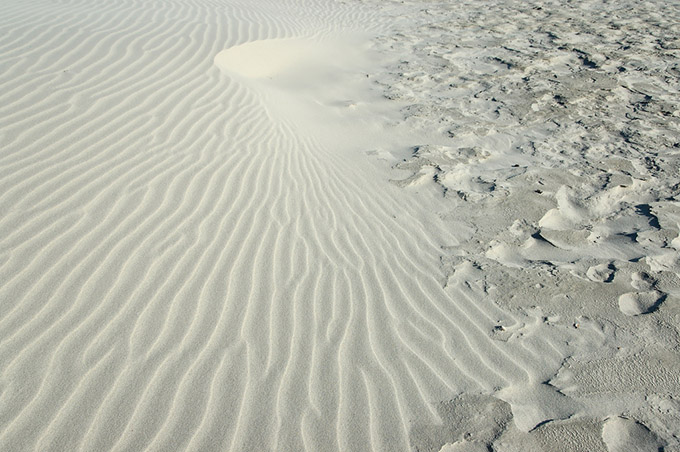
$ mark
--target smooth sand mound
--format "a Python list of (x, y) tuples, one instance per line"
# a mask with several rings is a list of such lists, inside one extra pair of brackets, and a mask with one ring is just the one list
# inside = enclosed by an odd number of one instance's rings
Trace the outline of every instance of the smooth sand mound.
[(332, 43), (322, 43), (314, 39), (284, 38), (282, 39), (268, 39), (249, 42), (229, 48), (218, 53), (214, 59), (215, 65), (223, 71), (227, 73), (237, 74), (248, 78), (267, 79), (288, 75), (307, 76), (310, 71), (331, 70), (335, 65), (342, 66), (341, 60), (351, 58), (350, 54), (358, 52), (345, 42), (339, 41)]

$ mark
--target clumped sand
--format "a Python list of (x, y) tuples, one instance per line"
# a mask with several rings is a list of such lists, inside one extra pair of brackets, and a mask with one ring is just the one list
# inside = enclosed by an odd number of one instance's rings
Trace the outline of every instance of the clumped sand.
[(212, 2), (174, 0), (165, 2), (118, 1), (4, 2), (0, 7), (0, 433), (0, 451), (507, 451), (680, 451), (680, 35), (679, 2), (517, 2), (220, 0)]

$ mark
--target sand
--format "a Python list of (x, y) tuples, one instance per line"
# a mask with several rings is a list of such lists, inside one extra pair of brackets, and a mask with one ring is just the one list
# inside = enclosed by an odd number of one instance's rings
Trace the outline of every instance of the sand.
[(610, 451), (680, 451), (680, 83), (679, 2), (476, 2), (344, 0), (87, 1), (8, 1), (0, 5), (0, 451)]

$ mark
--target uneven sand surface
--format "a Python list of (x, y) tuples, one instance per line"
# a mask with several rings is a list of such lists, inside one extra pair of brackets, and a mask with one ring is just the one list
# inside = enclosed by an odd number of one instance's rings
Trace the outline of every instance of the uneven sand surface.
[(0, 451), (528, 451), (680, 451), (680, 35), (679, 2), (498, 2), (274, 0), (65, 1), (0, 3)]

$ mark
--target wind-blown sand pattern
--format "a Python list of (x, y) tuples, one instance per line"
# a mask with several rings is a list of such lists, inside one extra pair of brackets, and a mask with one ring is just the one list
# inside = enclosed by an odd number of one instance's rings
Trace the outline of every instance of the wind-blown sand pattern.
[[(680, 447), (673, 419), (680, 419), (677, 342), (677, 317), (678, 231), (677, 173), (661, 168), (649, 186), (621, 160), (606, 165), (621, 188), (579, 204), (574, 199), (594, 188), (577, 182), (587, 171), (559, 175), (553, 153), (546, 152), (540, 171), (531, 169), (541, 158), (523, 151), (550, 134), (563, 141), (568, 135), (507, 121), (517, 134), (502, 130), (503, 121), (479, 115), (477, 125), (496, 122), (496, 133), (477, 133), (466, 116), (438, 131), (442, 102), (465, 103), (465, 96), (441, 95), (431, 81), (403, 71), (405, 49), (419, 50), (410, 60), (426, 72), (447, 75), (420, 52), (424, 40), (436, 48), (448, 31), (424, 31), (423, 3), (187, 1), (120, 1), (4, 2), (0, 12), (0, 451), (268, 451), (532, 450), (624, 450), (628, 447)], [(576, 232), (598, 222), (607, 217), (601, 245), (582, 245)], [(602, 207), (619, 194), (636, 206), (637, 217)], [(677, 139), (677, 97), (669, 109), (667, 140)], [(584, 296), (561, 308), (570, 290), (595, 293), (592, 309)], [(646, 242), (619, 244), (631, 223)], [(539, 180), (555, 200), (537, 196), (527, 182)], [(661, 338), (669, 347), (663, 356), (644, 346)], [(443, 15), (451, 5), (433, 2), (429, 6)], [(644, 349), (648, 354), (631, 363), (625, 357)], [(677, 170), (677, 150), (663, 162)], [(526, 207), (524, 222), (512, 215)], [(630, 392), (626, 401), (612, 393)], [(642, 324), (649, 334), (635, 335)]]

